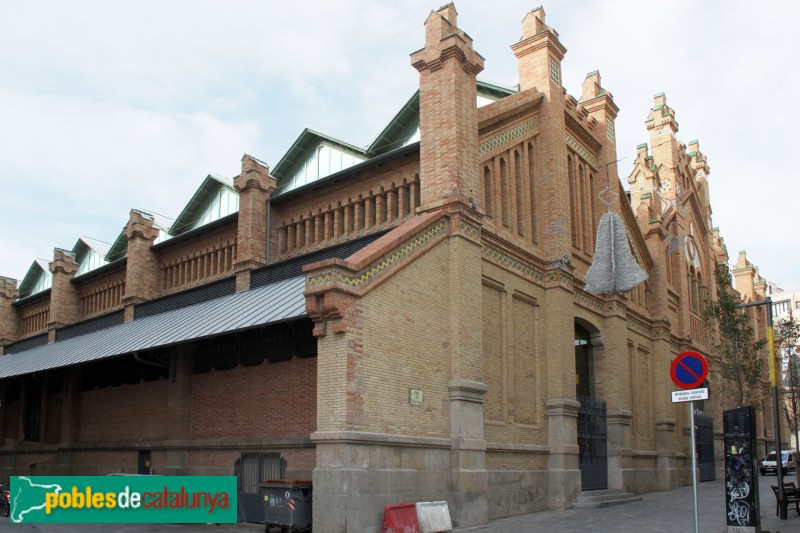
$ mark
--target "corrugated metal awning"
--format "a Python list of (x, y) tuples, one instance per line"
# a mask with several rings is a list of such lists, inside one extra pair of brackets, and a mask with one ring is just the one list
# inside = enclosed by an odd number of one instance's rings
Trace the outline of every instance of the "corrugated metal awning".
[(0, 357), (0, 378), (26, 374), (179, 343), (209, 337), (296, 318), (306, 315), (304, 295), (305, 277), (299, 276), (258, 288), (132, 321), (77, 337)]

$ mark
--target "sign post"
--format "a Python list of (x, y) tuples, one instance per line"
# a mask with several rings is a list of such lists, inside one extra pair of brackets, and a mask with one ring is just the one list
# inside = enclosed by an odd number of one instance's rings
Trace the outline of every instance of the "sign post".
[(699, 525), (697, 495), (696, 440), (693, 401), (697, 399), (708, 399), (708, 388), (699, 388), (705, 380), (708, 374), (708, 365), (704, 356), (697, 352), (689, 351), (680, 354), (671, 364), (670, 374), (675, 385), (685, 390), (672, 392), (672, 399), (673, 403), (689, 401), (690, 411), (692, 466), (695, 533), (699, 533)]

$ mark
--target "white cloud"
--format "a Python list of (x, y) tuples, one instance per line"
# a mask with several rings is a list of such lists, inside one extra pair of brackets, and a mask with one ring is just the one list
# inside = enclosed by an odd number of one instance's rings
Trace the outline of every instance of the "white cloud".
[[(306, 125), (360, 144), (369, 143), (417, 87), (417, 74), (409, 63), (409, 54), (423, 45), (423, 23), (430, 10), (439, 7), (441, 0), (386, 3), (366, 0), (286, 2), (230, 1), (113, 2), (80, 0), (64, 4), (31, 0), (0, 4), (0, 188), (14, 205), (0, 212), (0, 224), (16, 231), (3, 233), (0, 274), (22, 276), (35, 256), (51, 257), (53, 246), (71, 246), (81, 233), (113, 240), (134, 205), (174, 216), (208, 172), (236, 175), (243, 151), (274, 164)], [(800, 10), (790, 2), (656, 2), (651, 0), (571, 1), (546, 4), (547, 21), (558, 31), (568, 51), (562, 70), (568, 92), (577, 96), (586, 72), (597, 69), (621, 110), (616, 126), (620, 175), (627, 176), (637, 144), (648, 139), (644, 124), (654, 93), (664, 90), (681, 126), (681, 140), (698, 139), (712, 166), (710, 181), (715, 225), (720, 225), (732, 256), (742, 247), (764, 275), (787, 288), (800, 287), (800, 274), (784, 265), (799, 262), (797, 239), (791, 229), (798, 190), (789, 163), (794, 150), (789, 99), (800, 82), (793, 55), (800, 49)], [(460, 25), (475, 41), (475, 49), (487, 59), (483, 78), (514, 85), (518, 67), (509, 46), (520, 37), (522, 16), (537, 4), (516, 0), (456, 0)]]
[[(4, 189), (12, 188), (17, 202), (5, 208), (0, 216), (4, 227), (16, 227), (23, 238), (40, 246), (33, 255), (49, 259), (54, 246), (70, 248), (79, 236), (88, 235), (110, 242), (116, 238), (132, 207), (144, 208), (175, 217), (206, 174), (216, 172), (231, 177), (238, 173), (239, 160), (245, 148), (254, 146), (258, 128), (249, 121), (231, 122), (200, 112), (168, 114), (139, 109), (105, 105), (69, 97), (30, 98), (25, 95), (4, 92), (0, 97), (7, 104), (0, 113), (0, 135), (0, 175)], [(4, 253), (0, 255), (0, 272), (15, 277), (22, 276), (33, 256)]]

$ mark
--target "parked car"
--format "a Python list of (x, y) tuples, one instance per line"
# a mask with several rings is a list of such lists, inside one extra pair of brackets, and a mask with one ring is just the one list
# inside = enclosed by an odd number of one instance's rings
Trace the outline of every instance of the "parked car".
[[(781, 450), (781, 460), (782, 474), (785, 475), (791, 470), (795, 470), (795, 458), (797, 451), (793, 449)], [(776, 460), (776, 451), (772, 450), (761, 462), (760, 470), (761, 476), (770, 473), (777, 475)]]

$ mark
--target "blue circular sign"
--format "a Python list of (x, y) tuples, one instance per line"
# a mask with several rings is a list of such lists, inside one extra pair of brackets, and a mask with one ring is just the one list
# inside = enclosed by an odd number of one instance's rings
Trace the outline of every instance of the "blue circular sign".
[(689, 351), (681, 354), (672, 361), (670, 372), (674, 384), (683, 389), (694, 389), (700, 387), (705, 380), (708, 374), (708, 365), (704, 356), (697, 352)]

